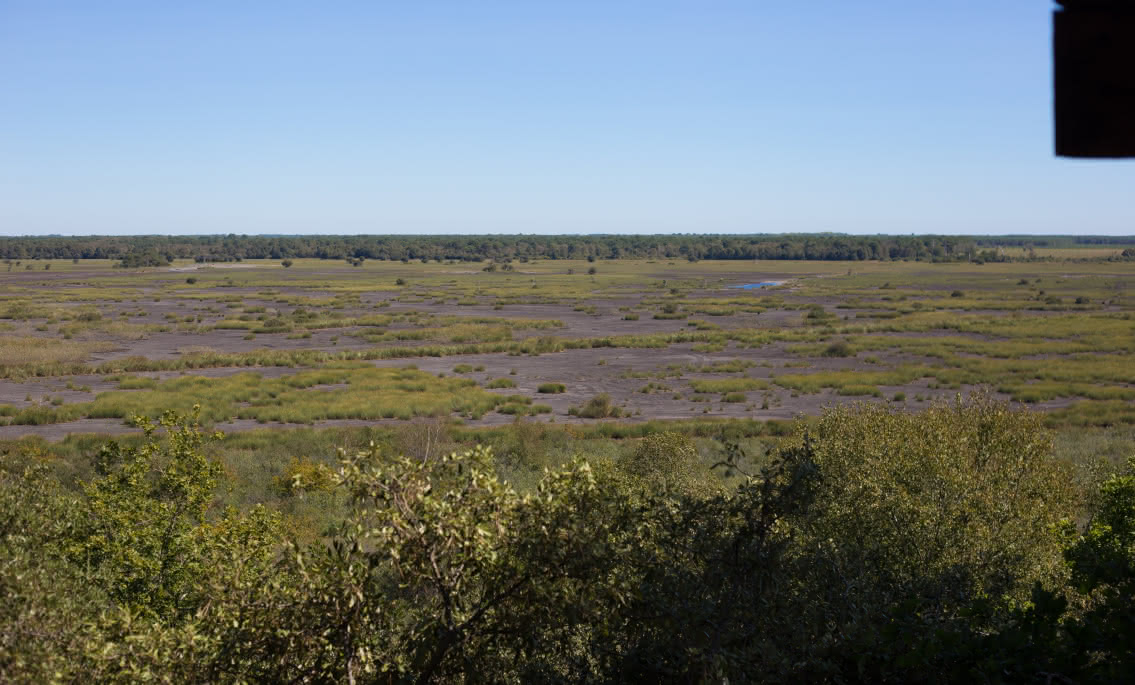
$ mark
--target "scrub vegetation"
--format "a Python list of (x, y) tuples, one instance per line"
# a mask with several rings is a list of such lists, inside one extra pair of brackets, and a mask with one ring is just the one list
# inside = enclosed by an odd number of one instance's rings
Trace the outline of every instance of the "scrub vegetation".
[(6, 682), (176, 680), (180, 682), (751, 681), (811, 682), (950, 681), (1034, 682), (1038, 676), (1071, 682), (1125, 682), (1135, 673), (1130, 617), (1135, 586), (1135, 462), (1104, 469), (1058, 457), (1041, 415), (980, 395), (911, 413), (879, 404), (846, 405), (794, 426), (767, 450), (752, 450), (744, 440), (725, 440), (712, 458), (688, 434), (659, 430), (614, 450), (610, 439), (580, 441), (544, 424), (523, 423), (488, 439), (496, 445), (447, 451), (459, 437), (441, 423), (417, 423), (412, 430), (378, 433), (330, 458), (327, 431), (209, 435), (198, 422), (198, 408), (137, 421), (144, 433), (119, 442), (50, 445), (32, 441), (0, 453), (0, 677)]

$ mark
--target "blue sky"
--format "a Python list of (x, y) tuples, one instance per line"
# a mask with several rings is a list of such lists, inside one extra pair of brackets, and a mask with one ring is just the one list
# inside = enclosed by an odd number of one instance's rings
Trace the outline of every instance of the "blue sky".
[(831, 231), (855, 233), (1064, 233), (1135, 234), (1135, 162), (1063, 160), (1052, 156), (1050, 6), (1037, 0), (734, 2), (703, 1), (439, 2), (71, 2), (0, 0), (0, 234), (255, 233), (612, 233)]

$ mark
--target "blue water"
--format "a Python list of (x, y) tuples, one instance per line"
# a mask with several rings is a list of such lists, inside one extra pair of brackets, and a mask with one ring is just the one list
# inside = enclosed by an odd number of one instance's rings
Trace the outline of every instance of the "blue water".
[(770, 281), (766, 281), (768, 282), (764, 282), (745, 284), (739, 285), (734, 287), (747, 290), (779, 285), (781, 283)]

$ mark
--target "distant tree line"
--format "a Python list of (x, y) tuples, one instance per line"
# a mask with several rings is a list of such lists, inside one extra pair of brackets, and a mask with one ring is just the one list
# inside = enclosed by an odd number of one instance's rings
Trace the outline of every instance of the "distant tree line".
[(979, 247), (1009, 247), (1070, 248), (1090, 246), (1122, 246), (1135, 245), (1135, 236), (1058, 235), (1046, 236), (982, 236), (973, 238)]
[(117, 259), (126, 267), (159, 265), (175, 259), (193, 259), (199, 262), (227, 262), (245, 259), (293, 259), (297, 258), (449, 261), (506, 261), (512, 259), (608, 259), (817, 260), (1009, 261), (1011, 257), (1001, 254), (997, 247), (1020, 246), (1047, 247), (1086, 244), (1135, 244), (1135, 238), (1099, 237), (1008, 237), (1000, 238), (961, 236), (854, 236), (833, 234), (727, 235), (590, 235), (402, 236), (363, 235), (353, 236), (238, 236), (233, 234), (206, 236), (136, 236), (20, 237), (0, 238), (0, 259)]
[(472, 261), (533, 258), (554, 259), (615, 259), (619, 258), (829, 260), (970, 260), (978, 255), (978, 244), (973, 238), (948, 236), (885, 236), (797, 235), (733, 236), (711, 235), (481, 236), (158, 236), (22, 237), (0, 238), (0, 259), (123, 259), (131, 255), (146, 255), (145, 259), (131, 259), (131, 263), (157, 259), (195, 259), (202, 262), (292, 258), (406, 260), (451, 260)]

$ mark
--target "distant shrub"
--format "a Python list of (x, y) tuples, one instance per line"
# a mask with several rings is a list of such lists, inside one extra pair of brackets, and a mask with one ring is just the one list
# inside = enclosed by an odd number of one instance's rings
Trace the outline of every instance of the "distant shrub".
[(623, 316), (623, 320), (630, 321), (635, 321), (639, 320), (639, 315), (636, 313), (628, 313)]
[(950, 296), (953, 298), (959, 298), (964, 297), (964, 295), (963, 291), (959, 290), (955, 290), (953, 291), (952, 291)]
[(895, 393), (892, 399), (893, 402), (902, 402), (906, 400), (906, 394), (900, 391)]
[(581, 418), (616, 418), (623, 415), (622, 410), (615, 406), (609, 394), (602, 393), (593, 397), (585, 404), (581, 407), (574, 407), (569, 410), (569, 415), (575, 416)]
[(810, 306), (805, 318), (809, 320), (820, 321), (832, 318), (832, 315), (827, 312), (822, 305), (815, 304)]
[(284, 268), (289, 268), (293, 265), (293, 261), (289, 259), (284, 259), (281, 263)]
[(513, 380), (506, 378), (498, 378), (489, 382), (485, 387), (490, 389), (509, 388), (514, 388), (516, 385)]
[(474, 371), (474, 367), (469, 364), (458, 364), (453, 368), (453, 372), (459, 374), (470, 373)]
[(185, 280), (187, 284), (195, 284), (198, 280), (194, 277), (189, 277)]
[(561, 383), (545, 383), (540, 385), (539, 385), (537, 389), (539, 393), (548, 394), (558, 394), (566, 391), (566, 386)]
[(745, 394), (740, 392), (732, 392), (723, 396), (722, 401), (728, 403), (741, 403), (746, 402), (747, 398)]
[(823, 357), (838, 357), (843, 358), (853, 356), (854, 352), (850, 345), (845, 341), (841, 340), (832, 343), (826, 347), (822, 353)]

